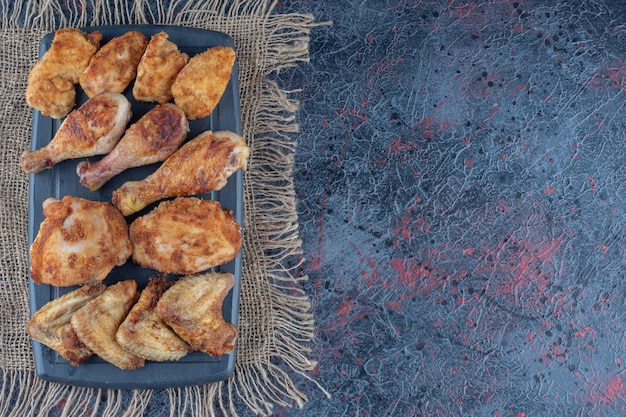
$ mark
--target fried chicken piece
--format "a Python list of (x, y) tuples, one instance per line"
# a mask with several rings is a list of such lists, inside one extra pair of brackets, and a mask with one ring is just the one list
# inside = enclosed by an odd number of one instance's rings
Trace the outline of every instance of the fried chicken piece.
[(218, 356), (232, 351), (234, 347), (238, 329), (231, 323), (225, 321), (222, 314), (222, 307), (225, 298), (236, 282), (233, 274), (227, 273), (207, 272), (209, 273), (188, 276), (180, 279), (169, 289), (164, 293), (157, 305), (157, 311), (160, 317), (184, 340), (193, 348), (213, 356)]
[(101, 93), (106, 92), (122, 93), (136, 76), (138, 64), (148, 44), (148, 38), (140, 32), (130, 31), (107, 42), (91, 59), (88, 66), (80, 76), (79, 83), (89, 98)]
[(200, 54), (193, 56), (177, 76), (171, 88), (171, 92), (175, 102), (184, 110), (189, 120), (206, 117), (210, 114), (218, 103), (226, 88), (230, 79), (235, 59), (235, 52), (232, 48), (221, 46), (215, 46)]
[(62, 161), (77, 158), (105, 154), (111, 151), (122, 136), (131, 116), (131, 104), (123, 95), (115, 93), (103, 93), (90, 99), (69, 114), (59, 128), (50, 143), (36, 151), (25, 151), (20, 158), (21, 169), (27, 173), (37, 173), (49, 168)]
[(123, 216), (109, 202), (98, 202), (70, 196), (65, 196), (61, 201), (50, 197), (43, 202), (43, 213), (45, 218), (41, 225), (38, 233), (30, 248), (30, 274), (34, 282), (60, 286), (80, 285), (102, 281), (114, 267), (124, 264), (133, 251), (128, 232), (128, 226)]
[(216, 132), (206, 131), (186, 143), (174, 153), (152, 174), (140, 181), (129, 181), (113, 192), (112, 199), (115, 206), (126, 216), (141, 210), (151, 203), (167, 197), (187, 196), (219, 190), (225, 186), (229, 177), (239, 169), (245, 169), (250, 150), (245, 143), (243, 138), (233, 132), (225, 131)]
[(132, 221), (129, 230), (130, 238), (133, 245), (132, 260), (142, 266), (154, 269), (163, 273), (190, 274), (208, 270), (213, 267), (224, 264), (234, 259), (240, 250), (242, 243), (241, 230), (231, 212), (222, 208), (219, 202), (191, 197), (179, 197), (174, 200), (163, 201), (149, 213)]
[(131, 279), (119, 282), (110, 286), (100, 295), (73, 314), (71, 318), (71, 323), (81, 341), (99, 357), (121, 369), (136, 369), (144, 365), (144, 359), (128, 352), (120, 346), (116, 339), (117, 330), (138, 298), (137, 286), (136, 281)]
[(70, 322), (72, 314), (103, 292), (106, 288), (102, 283), (91, 285), (83, 286), (47, 303), (32, 316), (26, 326), (26, 331), (31, 337), (59, 353), (60, 356), (67, 360), (74, 366), (86, 362), (93, 352), (79, 340)]
[(101, 33), (97, 31), (86, 33), (74, 28), (65, 28), (56, 30), (51, 46), (35, 64), (29, 73), (26, 91), (26, 100), (28, 105), (38, 110), (44, 115), (57, 119), (63, 118), (74, 107), (76, 94), (75, 86), (78, 82), (80, 76), (87, 67), (91, 58), (97, 51), (102, 37)]
[(168, 35), (164, 32), (161, 32), (152, 36), (140, 61), (137, 70), (137, 76), (133, 88), (133, 96), (137, 101), (165, 103), (172, 99), (171, 87), (179, 73), (189, 60), (189, 56), (185, 53), (179, 51), (177, 45), (168, 39)]
[(165, 281), (165, 276), (158, 275), (150, 279), (146, 287), (141, 293), (139, 300), (132, 308), (128, 315), (117, 331), (116, 340), (124, 349), (133, 354), (148, 360), (158, 361), (177, 360), (183, 357), (191, 350), (190, 346), (179, 337), (158, 315), (156, 311), (156, 306), (164, 291), (172, 284)]
[(186, 137), (189, 130), (188, 122), (183, 111), (171, 102), (153, 108), (134, 124), (129, 127), (124, 135), (111, 152), (94, 164), (87, 161), (80, 162), (77, 166), (77, 173), (80, 178), (80, 183), (93, 191), (98, 189), (116, 175), (129, 168), (141, 166), (163, 161), (177, 150)]

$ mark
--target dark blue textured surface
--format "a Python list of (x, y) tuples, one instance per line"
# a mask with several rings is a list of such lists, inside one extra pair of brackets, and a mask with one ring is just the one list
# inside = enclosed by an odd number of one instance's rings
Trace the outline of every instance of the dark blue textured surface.
[(620, 1), (358, 1), (280, 2), (279, 11), (313, 12), (318, 22), (333, 21), (333, 26), (318, 28), (312, 32), (311, 62), (277, 76), (287, 89), (302, 88), (295, 175), (309, 292), (319, 330), (312, 354), (319, 364), (313, 375), (334, 396), (329, 400), (311, 383), (296, 377), (310, 398), (304, 409), (277, 409), (278, 416), (626, 416), (625, 264), (626, 170), (624, 166), (626, 98), (626, 6)]

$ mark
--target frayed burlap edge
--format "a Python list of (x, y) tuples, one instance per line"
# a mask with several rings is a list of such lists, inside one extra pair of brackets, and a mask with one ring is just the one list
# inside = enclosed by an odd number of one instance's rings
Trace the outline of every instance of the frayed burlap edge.
[(181, 0), (167, 3), (140, 1), (83, 0), (75, 2), (0, 0), (2, 14), (0, 62), (3, 124), (0, 169), (2, 182), (0, 222), (3, 236), (0, 242), (3, 262), (0, 266), (0, 369), (4, 379), (0, 396), (0, 416), (46, 415), (53, 409), (65, 416), (101, 415), (106, 416), (135, 416), (144, 414), (154, 393), (148, 389), (129, 392), (74, 387), (42, 381), (35, 376), (29, 340), (22, 330), (28, 318), (27, 247), (28, 177), (20, 172), (17, 162), (20, 153), (30, 146), (31, 111), (26, 105), (23, 95), (28, 71), (34, 62), (41, 36), (60, 27), (120, 24), (168, 24), (205, 28), (225, 32), (233, 37), (237, 46), (243, 134), (252, 150), (245, 178), (244, 201), (245, 212), (242, 287), (239, 326), (240, 336), (234, 375), (229, 380), (216, 384), (167, 390), (171, 415), (237, 415), (237, 404), (242, 402), (256, 414), (270, 415), (276, 406), (302, 406), (308, 399), (290, 377), (288, 371), (309, 380), (328, 395), (308, 373), (317, 365), (309, 358), (307, 344), (313, 339), (315, 329), (310, 302), (300, 285), (307, 276), (298, 276), (297, 271), (302, 262), (292, 177), (293, 155), (296, 143), (290, 136), (299, 130), (293, 118), (298, 104), (267, 75), (308, 59), (309, 32), (315, 25), (312, 16), (299, 14), (272, 14), (275, 3), (263, 0), (235, 2)]

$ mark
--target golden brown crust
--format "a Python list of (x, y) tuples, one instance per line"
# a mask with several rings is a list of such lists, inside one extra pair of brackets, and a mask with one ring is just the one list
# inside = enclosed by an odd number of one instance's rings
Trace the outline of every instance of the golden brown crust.
[(48, 115), (57, 119), (64, 117), (74, 106), (76, 93), (75, 88), (80, 76), (88, 65), (90, 60), (98, 49), (102, 36), (97, 30), (89, 34), (74, 28), (63, 28), (56, 31), (51, 46), (42, 57), (33, 67), (29, 73), (26, 94), (27, 103), (32, 107), (38, 110), (44, 115)]
[(168, 156), (175, 151), (184, 140), (189, 130), (188, 124), (185, 115), (179, 107), (172, 103), (157, 105), (143, 116), (127, 130), (127, 134), (131, 136), (132, 142), (140, 142), (132, 148), (133, 153), (138, 158), (149, 153), (159, 153), (169, 151)]
[(144, 365), (144, 359), (130, 353), (123, 349), (116, 340), (116, 332), (131, 308), (137, 300), (137, 283), (133, 280), (125, 280), (109, 286), (104, 292), (74, 313), (71, 318), (71, 323), (78, 337), (87, 347), (104, 360), (122, 369), (136, 369)]
[(222, 307), (224, 299), (235, 283), (235, 278), (231, 273), (224, 273), (210, 272), (203, 274), (189, 276), (179, 279), (173, 286), (164, 293), (157, 305), (157, 311), (159, 315), (178, 335), (195, 349), (213, 356), (218, 356), (230, 352), (234, 347), (238, 329), (233, 324), (225, 321), (222, 314)]
[(141, 293), (139, 300), (133, 307), (126, 318), (117, 331), (116, 340), (126, 350), (144, 359), (156, 361), (177, 360), (185, 356), (190, 351), (190, 346), (179, 337), (158, 315), (156, 311), (156, 306), (163, 293), (172, 283), (166, 282), (164, 275), (158, 275), (150, 279), (146, 287)]
[(56, 351), (74, 366), (84, 363), (94, 353), (77, 338), (71, 323), (72, 314), (102, 293), (106, 289), (102, 283), (92, 285), (81, 287), (47, 303), (36, 312), (26, 325), (26, 332), (36, 340)]
[(171, 87), (179, 73), (189, 60), (189, 56), (185, 53), (179, 51), (176, 44), (168, 40), (168, 36), (165, 32), (161, 32), (152, 36), (140, 61), (137, 70), (137, 76), (133, 88), (133, 96), (139, 101), (165, 103), (172, 99)]
[(69, 361), (71, 365), (76, 366), (86, 362), (93, 354), (93, 353), (78, 337), (71, 323), (69, 325), (64, 327), (61, 332), (62, 347), (58, 352), (63, 358)]
[(131, 104), (123, 95), (116, 93), (103, 93), (88, 100), (81, 106), (73, 111), (67, 116), (50, 142), (45, 146), (34, 151), (25, 151), (20, 158), (20, 164), (23, 171), (29, 173), (36, 173), (49, 168), (64, 160), (108, 153), (117, 143), (122, 135), (131, 116)]
[(164, 273), (187, 274), (197, 273), (228, 262), (235, 258), (241, 247), (242, 241), (241, 230), (231, 212), (223, 209), (219, 202), (191, 197), (180, 197), (170, 201), (165, 201), (149, 213), (136, 219), (131, 225), (129, 232), (133, 248), (132, 260), (141, 265)]
[(139, 211), (151, 203), (167, 197), (186, 196), (206, 193), (220, 189), (226, 185), (229, 177), (239, 169), (245, 169), (250, 150), (242, 137), (232, 132), (226, 131), (213, 132), (205, 131), (183, 145), (167, 159), (163, 163), (155, 172), (141, 181), (129, 181), (113, 192), (112, 203), (126, 216)]
[(123, 137), (112, 151), (100, 160), (94, 163), (83, 161), (77, 165), (77, 173), (80, 178), (80, 183), (93, 191), (98, 189), (116, 175), (129, 168), (156, 163), (164, 160), (177, 150), (186, 137), (189, 130), (188, 123), (183, 111), (172, 103), (166, 103), (153, 108), (127, 129)]
[(30, 249), (30, 275), (35, 282), (59, 286), (67, 286), (101, 282), (114, 267), (124, 264), (132, 252), (132, 247), (128, 234), (128, 226), (123, 216), (108, 202), (97, 202), (70, 196), (66, 196), (61, 200), (50, 198), (45, 201), (43, 211), (45, 218)]
[(210, 114), (218, 103), (226, 88), (230, 79), (235, 59), (235, 52), (232, 48), (221, 46), (215, 46), (200, 54), (193, 56), (177, 76), (171, 88), (171, 92), (175, 102), (184, 110), (189, 120), (206, 117)]
[(148, 44), (148, 38), (140, 32), (130, 31), (107, 42), (91, 59), (88, 66), (80, 76), (79, 83), (89, 98), (103, 92), (111, 92), (122, 93), (135, 77), (137, 72), (137, 66)]

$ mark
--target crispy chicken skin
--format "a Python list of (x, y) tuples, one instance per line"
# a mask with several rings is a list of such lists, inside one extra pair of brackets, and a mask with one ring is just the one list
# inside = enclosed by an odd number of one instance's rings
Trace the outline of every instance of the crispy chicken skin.
[(172, 99), (171, 86), (179, 73), (189, 60), (189, 56), (185, 53), (179, 51), (177, 45), (168, 39), (168, 35), (164, 32), (161, 32), (152, 36), (140, 61), (137, 70), (137, 76), (132, 90), (134, 98), (139, 101), (165, 103)]
[(103, 93), (88, 100), (81, 106), (70, 113), (63, 122), (49, 144), (37, 150), (24, 152), (20, 158), (20, 164), (23, 171), (27, 173), (37, 173), (49, 168), (64, 160), (105, 154), (111, 151), (120, 139), (131, 116), (131, 104), (123, 95), (115, 93)]
[(177, 360), (185, 356), (191, 350), (190, 346), (179, 337), (158, 315), (156, 311), (156, 306), (164, 291), (170, 286), (171, 282), (166, 282), (164, 275), (157, 275), (150, 279), (149, 283), (141, 293), (139, 300), (133, 307), (117, 331), (116, 340), (124, 349), (133, 354), (148, 360), (158, 361)]
[(101, 93), (106, 92), (122, 93), (136, 76), (138, 64), (148, 44), (148, 38), (140, 32), (131, 31), (112, 39), (100, 48), (91, 59), (88, 66), (80, 76), (79, 83), (89, 98)]
[(232, 48), (221, 46), (216, 46), (192, 57), (184, 68), (179, 73), (171, 88), (175, 103), (185, 111), (189, 120), (204, 118), (210, 114), (218, 103), (226, 88), (230, 79), (235, 59), (235, 52)]
[(222, 306), (226, 296), (236, 282), (233, 274), (225, 273), (210, 272), (181, 278), (169, 289), (164, 293), (157, 305), (158, 314), (173, 330), (195, 350), (198, 350), (213, 356), (218, 356), (230, 352), (234, 347), (238, 329), (231, 323), (225, 321), (222, 314)]
[(102, 281), (114, 267), (124, 264), (132, 252), (132, 246), (129, 239), (127, 223), (122, 215), (109, 202), (98, 202), (70, 196), (65, 196), (61, 201), (50, 197), (43, 202), (43, 213), (45, 218), (30, 249), (30, 274), (34, 282), (60, 286), (82, 285)]
[(33, 315), (26, 326), (26, 332), (36, 340), (58, 352), (60, 356), (67, 360), (74, 366), (84, 363), (94, 353), (85, 346), (78, 338), (70, 322), (72, 314), (103, 292), (106, 288), (102, 283), (92, 285), (83, 286), (47, 303)]
[(208, 270), (213, 267), (224, 264), (234, 259), (240, 250), (242, 242), (241, 230), (231, 212), (222, 208), (219, 202), (191, 197), (179, 197), (174, 200), (163, 201), (157, 207), (147, 214), (134, 220), (130, 226), (129, 233), (133, 247), (132, 260), (141, 266), (154, 269), (163, 273), (190, 274)]
[(112, 200), (114, 205), (126, 216), (137, 212), (154, 202), (167, 197), (187, 196), (205, 193), (218, 190), (225, 186), (229, 177), (240, 168), (245, 170), (248, 156), (250, 151), (243, 138), (232, 132), (224, 131), (216, 132), (206, 131), (186, 143), (175, 152), (152, 174), (140, 181), (129, 181), (113, 192)]
[(136, 301), (138, 296), (136, 281), (132, 279), (118, 282), (110, 286), (101, 294), (74, 313), (71, 318), (71, 323), (79, 338), (85, 345), (101, 358), (121, 369), (136, 369), (143, 366), (145, 360), (123, 349), (116, 340), (116, 334), (119, 327)]
[(101, 33), (97, 31), (86, 33), (74, 28), (64, 28), (56, 31), (51, 46), (34, 66), (29, 73), (26, 91), (26, 99), (28, 104), (42, 113), (56, 119), (63, 118), (74, 107), (76, 94), (75, 86), (78, 82), (80, 76), (87, 67), (91, 58), (97, 51), (102, 37)]
[(86, 161), (80, 162), (77, 166), (77, 173), (80, 178), (80, 183), (93, 191), (98, 189), (116, 175), (129, 168), (141, 166), (163, 161), (177, 150), (186, 137), (189, 130), (188, 122), (183, 111), (171, 102), (155, 107), (127, 129), (126, 133), (111, 152), (97, 162), (91, 163)]

